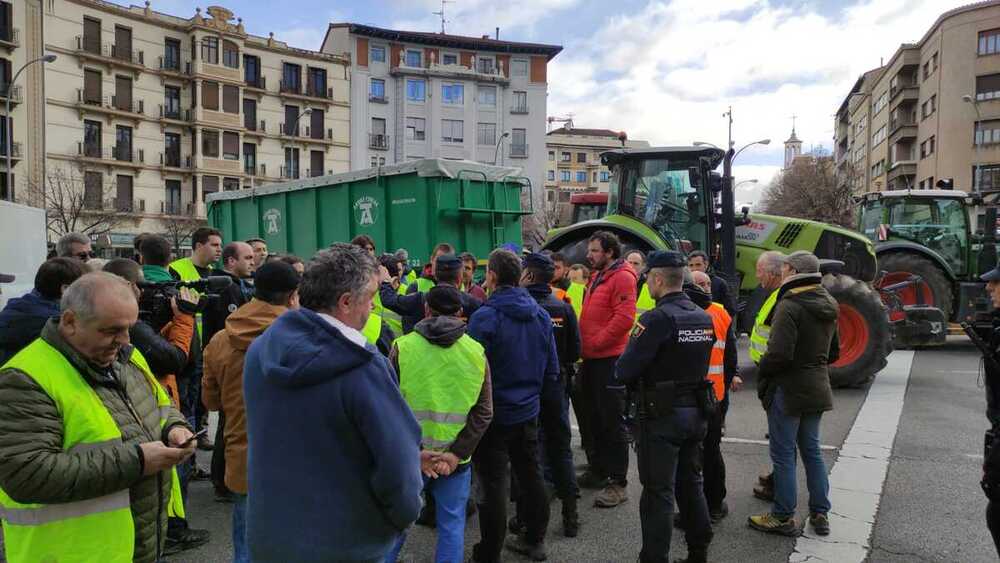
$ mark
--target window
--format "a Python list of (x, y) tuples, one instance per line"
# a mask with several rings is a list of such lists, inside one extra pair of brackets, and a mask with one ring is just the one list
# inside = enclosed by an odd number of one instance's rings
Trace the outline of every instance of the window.
[(528, 74), (528, 61), (525, 59), (513, 59), (511, 63), (511, 75), (514, 77), (526, 77)]
[(493, 146), (496, 142), (496, 123), (478, 123), (477, 128), (477, 145)]
[(587, 179), (587, 173), (584, 171), (578, 171), (577, 170), (575, 179), (576, 183), (586, 183)]
[(387, 150), (388, 148), (388, 138), (386, 134), (386, 120), (383, 118), (372, 118), (369, 143), (369, 147), (374, 149)]
[(223, 65), (230, 68), (239, 68), (239, 50), (237, 45), (231, 41), (225, 40), (223, 43)]
[(103, 176), (101, 172), (91, 171), (84, 172), (84, 207), (88, 209), (101, 209), (103, 206)]
[(324, 139), (325, 121), (325, 114), (324, 110), (317, 109), (313, 109), (310, 115), (310, 137), (314, 139)]
[(244, 127), (251, 131), (256, 131), (258, 127), (257, 118), (257, 101), (249, 98), (243, 98)]
[(978, 146), (985, 145), (1000, 144), (1000, 120), (988, 120), (979, 122), (975, 124), (974, 144)]
[(553, 151), (548, 151), (548, 160), (551, 161), (555, 161), (555, 152)]
[(406, 136), (407, 140), (421, 141), (425, 140), (425, 118), (406, 117)]
[(240, 111), (240, 91), (237, 86), (229, 85), (223, 85), (223, 111), (227, 113), (238, 114)]
[(571, 153), (567, 152), (561, 152), (560, 157), (561, 162), (571, 162), (572, 157)]
[(422, 52), (417, 50), (407, 50), (405, 54), (405, 66), (418, 68), (423, 66), (422, 63)]
[(328, 93), (327, 88), (327, 75), (325, 69), (313, 67), (309, 67), (307, 71), (308, 82), (307, 83), (307, 94), (315, 97), (326, 98)]
[(299, 171), (299, 148), (286, 147), (284, 150), (285, 152), (285, 178), (292, 179), (298, 179), (300, 174)]
[(570, 171), (566, 170), (562, 170), (560, 176), (561, 181), (565, 182), (569, 182), (571, 179), (571, 175)]
[(936, 52), (932, 55), (931, 64), (931, 71), (933, 72), (937, 70), (938, 66), (938, 53)]
[(930, 62), (928, 59), (923, 65), (922, 69), (923, 79), (926, 80), (929, 76), (931, 72), (930, 69)]
[(383, 102), (386, 100), (385, 95), (385, 81), (382, 79), (376, 79), (372, 78), (370, 81), (369, 100)]
[(385, 136), (386, 132), (386, 120), (383, 118), (372, 118), (372, 134)]
[(166, 37), (164, 45), (164, 53), (163, 68), (169, 70), (180, 71), (180, 53), (181, 45), (179, 40)]
[(548, 170), (547, 173), (547, 177), (548, 181), (555, 181), (555, 171), (553, 170)]
[(300, 115), (298, 106), (286, 105), (285, 108), (284, 134), (291, 136), (299, 136), (299, 125), (298, 120)]
[(181, 94), (180, 88), (175, 86), (164, 86), (164, 118), (179, 119), (181, 118), (181, 102), (180, 98)]
[[(132, 40), (132, 29), (119, 25), (115, 25), (115, 43), (112, 48), (112, 56), (122, 60), (133, 61)], [(3, 25), (3, 29), (9, 29), (9, 24)], [(9, 6), (8, 2), (3, 2), (0, 6), (4, 5)], [(2, 10), (0, 13), (10, 13), (6, 10)]]
[(102, 94), (102, 75), (100, 71), (88, 69), (85, 69), (83, 99), (84, 103), (96, 105), (100, 105), (103, 103)]
[(571, 193), (568, 191), (560, 191), (558, 195), (558, 200), (562, 203), (566, 203), (570, 201), (571, 197)]
[(887, 126), (883, 124), (874, 134), (872, 138), (872, 148), (878, 145), (886, 139), (886, 134)]
[(242, 150), (244, 165), (244, 170), (246, 174), (252, 176), (256, 175), (256, 144), (250, 143), (243, 143)]
[(496, 66), (495, 58), (491, 57), (479, 57), (477, 61), (477, 72), (484, 74), (495, 74), (495, 64)]
[(315, 177), (322, 176), (324, 172), (324, 151), (311, 150), (310, 153), (310, 162), (309, 177)]
[(240, 143), (239, 134), (234, 132), (223, 132), (223, 158), (227, 160), (239, 160), (240, 154)]
[(83, 35), (83, 50), (90, 53), (97, 54), (101, 54), (102, 50), (101, 31), (101, 24), (100, 20), (95, 19), (88, 17), (84, 17), (83, 22), (84, 26)]
[(512, 98), (512, 113), (528, 113), (527, 96), (527, 92), (514, 91)]
[(407, 101), (418, 102), (423, 102), (425, 99), (425, 93), (426, 85), (424, 80), (409, 79), (406, 81), (407, 97)]
[(577, 163), (586, 163), (587, 159), (586, 158), (586, 153), (577, 153)]
[(446, 83), (442, 85), (442, 104), (449, 104), (464, 105), (464, 84), (448, 84)]
[(202, 201), (204, 202), (206, 197), (210, 194), (219, 192), (219, 178), (216, 176), (202, 176)]
[(370, 62), (385, 63), (386, 51), (384, 46), (374, 46), (374, 45), (370, 47), (370, 57), (369, 55)]
[(442, 65), (458, 65), (458, 56), (453, 53), (445, 53), (442, 57)]
[(165, 180), (164, 204), (163, 213), (170, 215), (177, 215), (181, 214), (181, 180)]
[(131, 127), (118, 125), (116, 128), (115, 160), (133, 162), (133, 155), (132, 151), (133, 141), (133, 133)]
[(933, 154), (935, 150), (935, 138), (936, 137), (932, 136), (920, 144), (920, 158), (922, 159), (927, 157)]
[(865, 146), (861, 144), (861, 147), (855, 150), (854, 158), (854, 162), (857, 163), (863, 160), (865, 156)]
[(84, 156), (95, 158), (101, 158), (102, 154), (102, 124), (98, 121), (84, 120)]
[(497, 93), (495, 86), (478, 86), (478, 104), (484, 106), (495, 106)]
[(223, 191), (234, 191), (239, 190), (239, 178), (223, 177), (222, 183)]
[(181, 135), (176, 133), (165, 133), (164, 138), (164, 165), (172, 167), (181, 167)]
[(114, 103), (115, 108), (124, 111), (130, 112), (136, 110), (132, 106), (132, 92), (133, 84), (131, 78), (124, 76), (116, 76), (115, 81), (116, 89)]
[(301, 68), (299, 65), (288, 63), (283, 63), (282, 81), (281, 90), (285, 92), (297, 93), (301, 93)]
[(202, 130), (202, 153), (205, 157), (218, 158), (219, 156), (219, 141), (220, 143), (219, 132), (214, 130)]
[(1000, 74), (990, 74), (976, 77), (976, 99), (979, 101), (985, 100), (1000, 99)]
[(871, 171), (871, 177), (874, 178), (881, 176), (884, 172), (885, 162), (884, 158), (873, 165)]
[(217, 82), (205, 81), (202, 84), (202, 107), (205, 109), (218, 111), (219, 107), (219, 85)]
[(936, 108), (936, 95), (933, 95), (921, 105), (921, 110), (922, 118), (927, 118), (935, 112)]
[(214, 64), (218, 64), (219, 60), (219, 42), (218, 38), (212, 37), (204, 37), (202, 40), (202, 59), (206, 62)]
[(995, 29), (991, 30), (985, 31), (979, 33), (978, 50), (978, 55), (993, 55), (1000, 52), (1000, 29)]
[(464, 128), (464, 122), (460, 120), (446, 120), (442, 120), (442, 142), (460, 143), (464, 142), (464, 136), (463, 132)]
[(863, 134), (866, 128), (866, 123), (865, 121), (861, 121), (856, 125), (855, 136), (859, 136)]
[(918, 184), (918, 189), (932, 189), (934, 186), (934, 177), (932, 176), (920, 181)]
[(527, 157), (526, 129), (520, 129), (516, 128), (511, 130), (511, 134), (510, 157)]
[(243, 54), (244, 75), (244, 79), (247, 85), (259, 88), (263, 88), (264, 86), (261, 79), (261, 74), (260, 59), (256, 56)]
[(610, 178), (610, 175), (608, 171), (601, 171), (600, 174), (600, 182), (605, 183), (609, 182)]
[(888, 102), (888, 92), (883, 92), (876, 101), (873, 106), (873, 115), (877, 114), (883, 109), (884, 109)]
[(1000, 164), (994, 164), (990, 165), (982, 165), (977, 167), (973, 166), (974, 182), (975, 189), (982, 190), (1000, 189)]

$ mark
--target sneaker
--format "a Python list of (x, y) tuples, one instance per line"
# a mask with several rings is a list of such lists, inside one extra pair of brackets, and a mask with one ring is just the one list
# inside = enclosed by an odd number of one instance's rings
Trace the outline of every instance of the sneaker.
[(753, 488), (753, 495), (757, 498), (769, 502), (773, 502), (774, 498), (774, 492), (773, 487), (761, 485), (758, 485)]
[(679, 559), (674, 561), (674, 563), (707, 563), (707, 550), (697, 550), (689, 548), (688, 556), (683, 559)]
[(758, 475), (758, 484), (762, 486), (769, 487), (773, 487), (773, 473), (766, 474), (762, 474)]
[(794, 517), (781, 518), (769, 513), (753, 516), (748, 517), (748, 525), (753, 529), (763, 532), (776, 534), (793, 537), (800, 535), (801, 531), (798, 527)]
[(167, 534), (164, 551), (163, 555), (171, 555), (199, 547), (209, 542), (211, 534), (208, 530), (203, 530), (187, 528), (183, 528)]
[(607, 478), (600, 477), (588, 469), (587, 471), (580, 475), (577, 480), (579, 487), (587, 489), (603, 489), (607, 484)]
[(522, 537), (517, 537), (511, 541), (507, 542), (506, 546), (509, 550), (527, 557), (534, 561), (545, 561), (547, 557), (544, 541), (534, 543), (530, 543)]
[(601, 508), (611, 508), (616, 507), (628, 501), (628, 496), (626, 490), (623, 486), (616, 484), (609, 484), (595, 497), (594, 506)]
[(827, 515), (823, 513), (812, 513), (809, 518), (809, 524), (812, 526), (815, 533), (820, 536), (826, 536), (830, 534), (830, 524)]
[(513, 534), (518, 536), (523, 535), (527, 532), (527, 527), (524, 523), (519, 520), (517, 516), (514, 516), (509, 519), (508, 524), (508, 530)]
[(728, 505), (726, 501), (723, 501), (718, 509), (710, 511), (710, 518), (713, 525), (716, 524), (724, 518), (729, 515), (729, 509)]
[(207, 435), (201, 435), (197, 440), (197, 449), (204, 451), (212, 451), (214, 448), (214, 443), (209, 439)]

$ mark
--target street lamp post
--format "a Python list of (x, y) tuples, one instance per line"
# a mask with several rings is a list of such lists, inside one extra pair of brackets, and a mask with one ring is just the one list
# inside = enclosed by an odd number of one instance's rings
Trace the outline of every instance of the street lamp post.
[(747, 180), (741, 181), (736, 184), (734, 188), (735, 189), (744, 184), (754, 184), (758, 183), (758, 179), (751, 179)]
[[(12, 183), (12, 121), (10, 104), (13, 87), (22, 71), (30, 65), (38, 62), (49, 63), (56, 60), (56, 55), (49, 54), (44, 56), (30, 61), (26, 63), (16, 72), (6, 88), (5, 117), (8, 121), (5, 125), (4, 131), (5, 135), (5, 157), (6, 163), (5, 180), (8, 198), (12, 202), (14, 198), (14, 189)], [(42, 199), (44, 203), (44, 181), (43, 186)]]
[(510, 132), (503, 132), (499, 138), (496, 145), (494, 160), (494, 165), (498, 165), (498, 154), (501, 147), (504, 139), (510, 136)]
[[(298, 137), (299, 130), (298, 129), (300, 118), (306, 115), (311, 115), (313, 109), (307, 107), (297, 115), (295, 119), (286, 133), (295, 137)], [(296, 180), (300, 174), (299, 174), (297, 158), (296, 161)], [(286, 175), (291, 176), (291, 170), (286, 170)]]
[[(723, 210), (722, 225), (722, 234), (723, 240), (730, 241), (735, 240), (735, 188), (733, 183), (732, 170), (733, 162), (742, 151), (753, 145), (766, 145), (770, 144), (770, 139), (764, 139), (747, 144), (734, 152), (734, 144), (730, 138), (730, 143), (723, 162), (723, 175), (722, 206)], [(735, 246), (723, 244), (721, 255), (722, 270), (729, 279), (727, 279), (731, 286), (736, 283), (735, 266)], [(731, 108), (728, 114), (731, 121)]]
[(962, 100), (972, 105), (976, 113), (977, 120), (975, 126), (974, 136), (975, 150), (975, 157), (973, 183), (974, 191), (981, 192), (981, 184), (982, 182), (980, 161), (981, 163), (981, 149), (983, 140), (981, 137), (982, 117), (978, 105), (978, 100), (971, 95), (962, 95)]

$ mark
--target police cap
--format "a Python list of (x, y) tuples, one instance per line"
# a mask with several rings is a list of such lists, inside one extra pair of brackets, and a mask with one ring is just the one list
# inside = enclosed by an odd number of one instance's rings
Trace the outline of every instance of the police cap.
[(997, 267), (991, 270), (980, 276), (980, 280), (987, 282), (1000, 280), (1000, 264), (998, 264)]
[(454, 254), (445, 254), (438, 256), (435, 262), (435, 271), (438, 273), (452, 273), (461, 270), (463, 266), (462, 261)]
[(650, 253), (647, 258), (647, 269), (662, 268), (682, 268), (687, 266), (687, 260), (681, 252), (666, 250), (661, 250)]
[(550, 256), (539, 253), (530, 253), (525, 255), (522, 261), (523, 268), (528, 269), (539, 270), (541, 273), (546, 274), (551, 278), (555, 272), (555, 266)]

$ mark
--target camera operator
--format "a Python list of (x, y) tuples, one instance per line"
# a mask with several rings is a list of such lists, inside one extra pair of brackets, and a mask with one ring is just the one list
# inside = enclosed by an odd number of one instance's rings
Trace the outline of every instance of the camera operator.
[(202, 341), (206, 347), (214, 335), (225, 327), (225, 322), (229, 315), (253, 297), (254, 289), (250, 281), (255, 268), (255, 256), (253, 248), (247, 243), (237, 241), (227, 244), (223, 249), (222, 253), (223, 269), (219, 271), (213, 271), (213, 275), (224, 275), (232, 279), (232, 285), (219, 293), (219, 297), (209, 301), (203, 312)]
[[(182, 288), (177, 296), (170, 300), (173, 318), (159, 332), (145, 320), (141, 311), (138, 321), (129, 329), (129, 341), (145, 358), (153, 374), (176, 402), (178, 398), (175, 375), (183, 369), (188, 361), (188, 351), (192, 349), (194, 337), (194, 315), (197, 309), (198, 299), (188, 288)], [(208, 542), (210, 537), (210, 531), (191, 529), (182, 514), (175, 514), (168, 508), (167, 538), (164, 553), (166, 555), (198, 547)], [(141, 302), (141, 292), (138, 286), (145, 281), (142, 268), (134, 260), (119, 258), (110, 261), (103, 267), (104, 271), (114, 274), (128, 281), (137, 300)]]

